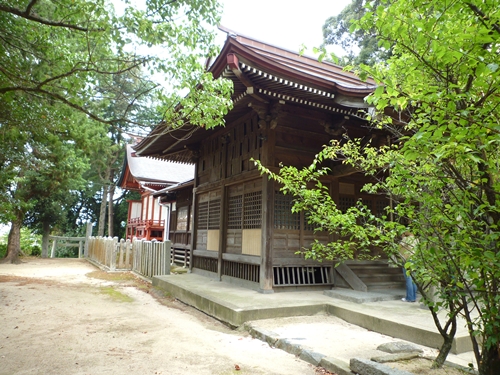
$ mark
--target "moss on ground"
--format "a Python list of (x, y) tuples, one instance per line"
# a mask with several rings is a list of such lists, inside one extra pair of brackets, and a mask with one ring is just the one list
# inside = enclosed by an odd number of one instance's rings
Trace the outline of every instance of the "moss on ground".
[(114, 300), (120, 302), (131, 302), (135, 301), (129, 296), (113, 288), (113, 287), (108, 286), (106, 287), (101, 287), (100, 289), (101, 293), (105, 294), (109, 296)]

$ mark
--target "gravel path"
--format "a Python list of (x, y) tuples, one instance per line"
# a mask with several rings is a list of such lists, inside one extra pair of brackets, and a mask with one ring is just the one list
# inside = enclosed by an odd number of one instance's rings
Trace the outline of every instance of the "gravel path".
[(250, 337), (244, 332), (233, 331), (214, 319), (168, 298), (153, 298), (151, 286), (130, 276), (126, 278), (107, 275), (83, 260), (71, 259), (34, 259), (24, 259), (21, 265), (0, 264), (0, 374), (96, 374), (216, 374), (316, 374), (317, 369), (291, 355)]

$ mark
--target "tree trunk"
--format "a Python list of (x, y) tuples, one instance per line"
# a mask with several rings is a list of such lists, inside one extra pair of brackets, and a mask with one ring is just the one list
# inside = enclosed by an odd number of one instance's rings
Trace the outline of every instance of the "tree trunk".
[(50, 225), (48, 221), (44, 221), (43, 224), (42, 246), (42, 255), (41, 253), (42, 258), (47, 258), (48, 256), (49, 235), (50, 233)]
[(432, 368), (441, 368), (444, 364), (449, 353), (451, 351), (454, 337), (454, 335), (444, 335), (442, 334), (444, 341), (439, 350), (439, 354), (438, 355), (434, 360), (432, 364)]
[(8, 237), (8, 243), (6, 256), (1, 261), (1, 263), (11, 263), (16, 264), (20, 263), (19, 256), (21, 250), (20, 246), (20, 242), (22, 221), (22, 215), (18, 214), (16, 219), (11, 223), (11, 228)]
[(100, 209), (98, 231), (97, 235), (100, 236), (104, 236), (105, 226), (106, 217), (107, 199), (108, 186), (104, 185), (102, 189), (102, 199)]
[[(114, 224), (114, 208), (113, 199), (115, 190), (115, 186), (112, 182), (109, 188), (108, 209), (108, 236), (110, 237), (114, 237), (114, 232), (113, 228)], [(111, 182), (113, 179), (113, 173), (111, 173)]]
[[(485, 347), (483, 343), (483, 347), (481, 353), (481, 360), (478, 367), (478, 371), (479, 375), (496, 375), (500, 374), (500, 345), (495, 345), (487, 349)], [(485, 342), (487, 338), (484, 338)]]
[[(457, 316), (461, 309), (460, 305), (456, 304), (449, 300), (448, 307), (449, 314), (444, 325), (441, 322), (436, 310), (434, 308), (434, 303), (427, 304), (433, 318), (435, 325), (443, 339), (443, 343), (440, 348), (438, 356), (433, 360), (432, 368), (441, 368), (444, 364), (448, 355), (452, 348), (453, 341), (456, 334), (457, 326)], [(424, 288), (421, 283), (417, 283), (417, 286), (421, 294), (425, 301), (432, 301), (434, 291), (429, 288)], [(429, 293), (433, 293), (430, 296)]]

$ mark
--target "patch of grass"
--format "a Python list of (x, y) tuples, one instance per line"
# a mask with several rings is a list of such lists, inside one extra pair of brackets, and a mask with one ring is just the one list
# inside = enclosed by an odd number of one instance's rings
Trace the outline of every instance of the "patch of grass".
[(151, 283), (135, 275), (131, 272), (108, 272), (101, 270), (87, 273), (87, 277), (108, 281), (112, 282), (117, 283), (123, 286), (130, 286), (135, 287), (143, 291), (148, 292), (152, 287)]
[(154, 287), (154, 286), (147, 292), (149, 293), (154, 297), (158, 299), (167, 299), (172, 300), (174, 299), (170, 293), (158, 287)]
[(130, 272), (109, 272), (98, 270), (99, 271), (94, 271), (86, 274), (86, 276), (91, 278), (109, 281), (128, 284), (133, 284), (137, 281), (137, 277)]
[(120, 302), (131, 302), (135, 301), (131, 297), (116, 290), (112, 287), (100, 287), (101, 293), (105, 294), (109, 296), (114, 300)]
[[(131, 272), (107, 272), (102, 270), (98, 270), (89, 273), (85, 276), (92, 278), (116, 283), (118, 287), (134, 287), (141, 291), (149, 294), (155, 298), (160, 303), (167, 306), (174, 307), (178, 305), (173, 303), (175, 299), (167, 292), (159, 288), (153, 286), (152, 283), (145, 280), (137, 276)], [(107, 294), (114, 298), (111, 286), (102, 289), (102, 292)], [(130, 299), (123, 302), (129, 302), (132, 300)], [(121, 294), (115, 290), (113, 291), (116, 293)], [(130, 297), (126, 296), (124, 297), (128, 298)]]

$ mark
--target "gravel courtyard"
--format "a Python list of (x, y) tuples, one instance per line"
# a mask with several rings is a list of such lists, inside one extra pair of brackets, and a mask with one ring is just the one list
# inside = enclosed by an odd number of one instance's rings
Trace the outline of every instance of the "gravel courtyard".
[(106, 274), (85, 261), (76, 259), (50, 259), (28, 258), (21, 265), (0, 264), (0, 374), (83, 374), (87, 375), (131, 373), (140, 374), (317, 374), (319, 370), (291, 355), (250, 337), (246, 333), (232, 330), (221, 323), (191, 308), (160, 294), (147, 283), (128, 274)]

